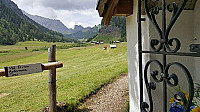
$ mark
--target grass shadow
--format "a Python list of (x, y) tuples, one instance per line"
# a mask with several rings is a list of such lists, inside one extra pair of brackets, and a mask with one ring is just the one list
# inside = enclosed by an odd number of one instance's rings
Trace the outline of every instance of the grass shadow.
[[(66, 104), (62, 102), (58, 102), (57, 105), (57, 112), (90, 112), (93, 110), (88, 108), (85, 107), (80, 109), (78, 105), (70, 104)], [(46, 107), (41, 111), (44, 112), (48, 112), (48, 107)]]

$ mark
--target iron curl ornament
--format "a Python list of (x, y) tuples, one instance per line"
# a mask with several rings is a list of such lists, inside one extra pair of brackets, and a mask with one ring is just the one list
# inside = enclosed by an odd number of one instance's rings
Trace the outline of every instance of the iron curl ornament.
[[(180, 7), (174, 2), (170, 3), (171, 4), (166, 5), (165, 0), (162, 0), (162, 11), (163, 19), (162, 21), (163, 25), (162, 30), (158, 23), (155, 16), (159, 14), (160, 11), (158, 6), (154, 6), (150, 8), (148, 6), (148, 2), (151, 0), (144, 0), (144, 6), (146, 14), (147, 15), (149, 19), (155, 27), (159, 35), (160, 39), (161, 40), (155, 39), (151, 40), (151, 44), (150, 44), (153, 50), (159, 52), (157, 51), (161, 51), (161, 49), (166, 48), (168, 52), (175, 52), (179, 51), (180, 47), (181, 47), (181, 43), (180, 43), (179, 39), (175, 38), (169, 39), (169, 35), (172, 28), (175, 23), (186, 5), (186, 4), (188, 0), (183, 0), (183, 2)], [(166, 9), (173, 14), (168, 25), (166, 29), (166, 13), (165, 11)], [(157, 2), (161, 0), (152, 0), (153, 2)], [(173, 49), (170, 47), (175, 46), (175, 48)], [(172, 44), (175, 43), (175, 45)], [(158, 46), (157, 48), (155, 47)]]
[[(176, 2), (166, 3), (167, 0), (143, 0), (144, 4), (144, 8), (147, 16), (155, 28), (158, 33), (159, 37), (159, 39), (152, 39), (150, 43), (150, 45), (153, 50), (154, 51), (144, 51), (142, 50), (141, 23), (141, 0), (138, 0), (138, 34), (138, 41), (139, 63), (140, 85), (141, 90), (140, 91), (140, 101), (141, 111), (144, 112), (153, 112), (153, 104), (152, 91), (156, 89), (156, 85), (162, 83), (163, 85), (163, 112), (167, 112), (167, 87), (174, 87), (178, 86), (179, 82), (179, 78), (177, 77), (180, 76), (174, 73), (170, 74), (169, 73), (170, 69), (174, 66), (176, 66), (180, 68), (184, 73), (185, 78), (186, 77), (188, 85), (189, 85), (189, 98), (187, 99), (184, 93), (180, 91), (178, 92), (174, 95), (174, 99), (178, 100), (183, 102), (183, 106), (184, 112), (189, 112), (190, 106), (192, 102), (194, 95), (194, 87), (192, 77), (188, 69), (182, 64), (178, 62), (174, 62), (167, 64), (167, 54), (171, 55), (192, 56), (198, 56), (195, 54), (183, 53), (177, 52), (179, 51), (181, 47), (181, 43), (179, 39), (177, 38), (169, 38), (169, 35), (175, 23), (181, 14), (185, 7), (188, 1), (189, 0), (182, 0), (181, 4), (178, 5)], [(147, 62), (144, 68), (144, 72), (142, 69), (142, 53), (163, 54), (162, 63), (158, 60), (151, 60)], [(143, 76), (149, 100), (149, 105), (147, 102), (143, 101)], [(148, 75), (148, 70), (150, 65), (152, 65), (152, 63), (155, 63), (158, 67), (160, 69), (151, 71)], [(162, 15), (162, 22), (161, 27), (158, 23), (156, 17), (160, 12), (162, 12), (161, 17)], [(156, 6), (149, 7), (149, 2), (154, 2), (155, 4), (159, 2), (163, 3), (162, 4), (161, 9), (160, 7), (155, 5)], [(171, 13), (171, 17), (167, 26), (166, 11), (167, 11)], [(150, 81), (148, 78), (149, 74), (153, 81)]]
[[(175, 73), (169, 74), (169, 70), (172, 66), (176, 66), (182, 69), (184, 73), (184, 74), (187, 79), (187, 82), (189, 86), (189, 97), (187, 100), (184, 93), (180, 91), (175, 94), (174, 97), (175, 99), (183, 102), (184, 110), (184, 112), (189, 112), (190, 106), (190, 105), (192, 102), (194, 95), (194, 87), (192, 77), (190, 73), (186, 67), (180, 63), (176, 62), (169, 63), (165, 68), (163, 66), (160, 61), (156, 60), (151, 60), (149, 61), (148, 61), (144, 69), (144, 79), (148, 94), (148, 95), (150, 106), (145, 102), (142, 103), (142, 108), (144, 112), (148, 112), (145, 110), (149, 109), (149, 112), (153, 112), (153, 102), (152, 95), (151, 91), (156, 89), (156, 83), (160, 83), (164, 81), (166, 81), (169, 87), (174, 87), (178, 85), (179, 79), (178, 81), (178, 77)], [(152, 76), (153, 81), (149, 81), (148, 76), (148, 70), (150, 66), (153, 62), (154, 63), (160, 68), (159, 70), (155, 70), (151, 72), (150, 73), (151, 78)], [(159, 76), (160, 74), (160, 78), (156, 78)], [(182, 99), (179, 99), (180, 98)]]

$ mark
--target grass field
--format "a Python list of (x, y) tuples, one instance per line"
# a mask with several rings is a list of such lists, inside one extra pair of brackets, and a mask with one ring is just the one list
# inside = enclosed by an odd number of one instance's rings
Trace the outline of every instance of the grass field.
[(117, 38), (110, 36), (98, 35), (92, 40), (95, 41), (99, 41), (103, 40), (104, 43), (110, 43), (110, 41), (116, 41), (120, 39), (120, 38), (121, 37)]
[[(91, 92), (95, 92), (96, 89), (118, 77), (122, 73), (127, 72), (127, 64), (126, 43), (117, 44), (117, 48), (113, 49), (103, 50), (103, 46), (110, 46), (108, 45), (100, 45), (96, 46), (80, 47), (65, 49), (62, 46), (67, 46), (66, 44), (62, 43), (57, 43), (56, 42), (57, 46), (61, 46), (57, 51), (56, 57), (58, 61), (62, 61), (65, 67), (57, 69), (57, 101), (61, 101), (66, 103), (69, 105), (79, 105), (84, 98), (88, 96)], [(40, 73), (8, 78), (4, 77), (0, 77), (0, 94), (5, 93), (10, 94), (0, 99), (0, 112), (14, 112), (29, 111), (33, 112), (40, 111), (48, 105), (48, 71), (44, 71), (46, 72)], [(5, 66), (33, 63), (47, 63), (47, 50), (42, 49), (46, 46), (48, 47), (56, 43), (34, 42), (26, 42), (24, 43), (19, 43), (13, 46), (0, 46), (0, 51), (9, 51), (4, 53), (0, 53), (0, 67), (1, 69)], [(24, 50), (24, 47), (28, 47), (29, 50)], [(39, 51), (33, 51), (33, 49), (39, 49)]]

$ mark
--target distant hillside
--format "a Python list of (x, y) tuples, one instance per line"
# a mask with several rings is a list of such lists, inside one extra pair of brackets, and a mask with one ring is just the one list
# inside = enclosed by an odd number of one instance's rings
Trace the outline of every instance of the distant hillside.
[(58, 35), (56, 34), (61, 35), (63, 34), (47, 29), (49, 28), (46, 28), (43, 26), (34, 21), (25, 15), (23, 14), (22, 10), (18, 8), (18, 7), (13, 1), (9, 0), (2, 0), (2, 2), (6, 7), (10, 9), (23, 19), (24, 19), (30, 22), (36, 26), (41, 30), (45, 32), (47, 32), (54, 35), (54, 34)]
[(42, 17), (37, 15), (33, 15), (29, 14), (24, 11), (22, 11), (23, 13), (24, 14), (30, 18), (31, 19), (43, 26), (51, 30), (56, 31), (60, 33), (72, 33), (73, 31), (72, 29), (68, 29), (60, 20), (56, 20)]
[(19, 9), (15, 3), (9, 0), (1, 0), (0, 3), (0, 44), (3, 45), (12, 45), (19, 41), (35, 40), (35, 39), (43, 41), (55, 42), (58, 41), (72, 41), (72, 39), (66, 38), (60, 33), (58, 33), (54, 31), (49, 30), (40, 25), (36, 23), (34, 25), (34, 21), (33, 21), (23, 14), (20, 9)]
[[(119, 28), (120, 28), (121, 32), (120, 31), (121, 34), (121, 38), (123, 38), (121, 39), (126, 38), (126, 18), (124, 17), (112, 17), (112, 18), (109, 25), (113, 25)], [(101, 22), (101, 24), (102, 24), (102, 23)]]
[(113, 38), (117, 38), (121, 37), (121, 29), (113, 25), (108, 25), (110, 26), (103, 26), (99, 31), (99, 35), (110, 36), (115, 37)]
[(87, 40), (89, 41), (93, 40), (94, 41), (102, 41), (107, 42), (107, 43), (111, 41), (115, 41), (118, 40), (124, 42), (122, 41), (126, 41), (126, 21), (125, 17), (112, 17), (111, 21), (110, 22), (109, 26), (105, 26), (103, 21), (102, 19), (101, 26), (101, 27), (97, 36), (93, 37)]
[(34, 21), (47, 28), (51, 30), (56, 31), (61, 33), (66, 37), (72, 38), (77, 40), (80, 39), (87, 39), (94, 36), (94, 35), (98, 34), (98, 30), (97, 26), (84, 28), (84, 27), (80, 25), (76, 25), (75, 24), (74, 29), (68, 28), (59, 20), (55, 20), (35, 15), (31, 15), (27, 13), (24, 10), (23, 13)]
[(70, 38), (77, 39), (87, 39), (92, 37), (98, 34), (99, 33), (98, 26), (95, 26), (91, 28), (92, 27), (83, 28), (82, 26), (78, 26), (76, 25), (74, 29), (75, 31), (75, 33), (69, 34), (64, 34), (65, 36)]
[(18, 8), (18, 7), (13, 1), (9, 0), (1, 0), (1, 4), (2, 2), (6, 7), (11, 9), (17, 14), (20, 16), (24, 16), (21, 10), (21, 9)]
[(99, 31), (98, 35), (91, 40), (96, 41), (103, 41), (105, 43), (109, 43), (111, 41), (115, 41), (120, 40), (121, 36), (121, 35), (120, 31), (121, 32), (120, 28), (119, 28), (115, 26), (111, 25), (109, 26), (103, 26)]

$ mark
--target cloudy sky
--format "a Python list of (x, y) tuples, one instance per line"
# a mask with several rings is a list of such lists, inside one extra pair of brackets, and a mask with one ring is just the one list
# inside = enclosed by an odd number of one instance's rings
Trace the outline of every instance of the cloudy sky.
[(11, 0), (14, 2), (18, 5), (19, 8), (25, 11), (30, 14), (35, 15), (37, 15), (53, 19), (58, 19), (64, 23), (67, 27), (72, 28), (75, 26), (73, 25), (81, 25), (85, 27), (89, 26), (93, 26), (99, 24), (100, 24), (101, 19), (98, 15), (98, 13), (96, 10), (96, 8), (97, 0)]

